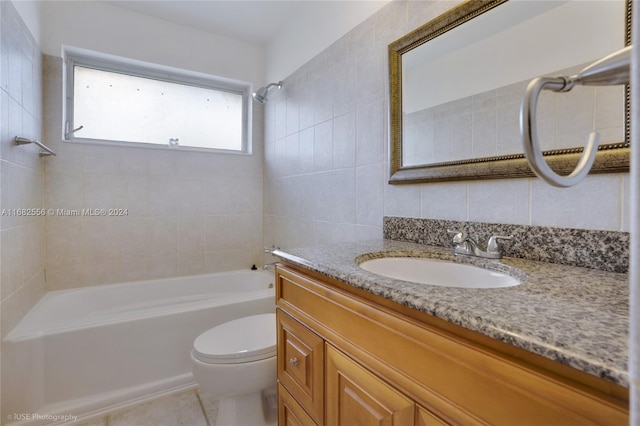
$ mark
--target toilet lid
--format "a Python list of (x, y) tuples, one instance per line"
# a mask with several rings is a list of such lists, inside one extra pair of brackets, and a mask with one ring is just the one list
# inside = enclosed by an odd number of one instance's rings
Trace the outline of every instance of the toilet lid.
[(274, 313), (246, 317), (221, 324), (201, 334), (194, 342), (193, 356), (203, 362), (222, 364), (229, 363), (239, 363), (255, 361), (276, 355), (276, 319)]

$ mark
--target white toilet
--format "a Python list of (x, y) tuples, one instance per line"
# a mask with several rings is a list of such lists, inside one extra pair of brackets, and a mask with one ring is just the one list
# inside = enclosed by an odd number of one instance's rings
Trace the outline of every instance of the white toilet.
[(275, 424), (276, 401), (275, 397), (276, 375), (276, 318), (274, 312), (242, 318), (221, 324), (205, 332), (195, 339), (191, 355), (193, 366), (193, 374), (200, 387), (212, 397), (220, 399), (216, 426), (243, 426), (247, 425), (258, 426)]

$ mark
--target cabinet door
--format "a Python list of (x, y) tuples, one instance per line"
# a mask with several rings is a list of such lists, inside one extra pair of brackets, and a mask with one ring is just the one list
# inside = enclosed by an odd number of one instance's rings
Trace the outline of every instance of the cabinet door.
[(305, 412), (284, 387), (280, 384), (278, 384), (278, 425), (281, 426), (317, 426), (316, 425), (309, 415)]
[(330, 345), (326, 343), (326, 420), (328, 425), (337, 426), (414, 426), (415, 403), (362, 367)]
[(416, 426), (447, 426), (448, 424), (434, 414), (427, 410), (422, 407), (418, 406), (417, 409), (417, 413)]
[(324, 340), (278, 308), (277, 313), (278, 326), (277, 363), (277, 375), (279, 381), (318, 424), (323, 424), (324, 401), (323, 396), (324, 354)]

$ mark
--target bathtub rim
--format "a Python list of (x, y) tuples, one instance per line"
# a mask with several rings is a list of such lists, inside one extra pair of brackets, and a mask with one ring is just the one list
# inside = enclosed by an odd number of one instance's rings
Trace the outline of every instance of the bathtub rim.
[(49, 329), (32, 331), (28, 328), (21, 332), (20, 326), (24, 320), (28, 318), (29, 312), (38, 308), (50, 299), (63, 294), (70, 294), (84, 292), (89, 292), (96, 289), (117, 288), (128, 286), (153, 285), (170, 281), (184, 279), (196, 279), (204, 277), (228, 275), (237, 275), (251, 273), (256, 273), (271, 277), (273, 286), (263, 289), (244, 292), (240, 294), (217, 299), (218, 302), (235, 303), (246, 300), (256, 300), (273, 294), (275, 303), (275, 278), (269, 271), (245, 269), (183, 276), (105, 284), (94, 286), (48, 291), (32, 307), (23, 318), (2, 340), (2, 344), (8, 344), (14, 342), (21, 342), (53, 335), (66, 333), (94, 327), (98, 327), (121, 323), (133, 320), (152, 318), (158, 316), (183, 313), (195, 309), (200, 309), (217, 305), (211, 303), (212, 298), (205, 301), (196, 301), (183, 303), (171, 308), (167, 307), (156, 309), (149, 309), (134, 316), (123, 316), (118, 318), (108, 317), (100, 317), (96, 320)]

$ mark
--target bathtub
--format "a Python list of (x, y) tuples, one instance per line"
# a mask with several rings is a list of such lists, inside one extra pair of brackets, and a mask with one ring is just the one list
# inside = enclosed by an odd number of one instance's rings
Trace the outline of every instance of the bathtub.
[(272, 273), (245, 270), (188, 277), (136, 282), (48, 292), (4, 339), (2, 347), (2, 364), (12, 368), (2, 368), (2, 423), (6, 424), (10, 415), (19, 423), (30, 423), (36, 414), (64, 420), (77, 415), (77, 421), (170, 393), (181, 391), (196, 386), (191, 371), (190, 353), (194, 339), (200, 334), (213, 326), (244, 316), (275, 311), (274, 280)]

